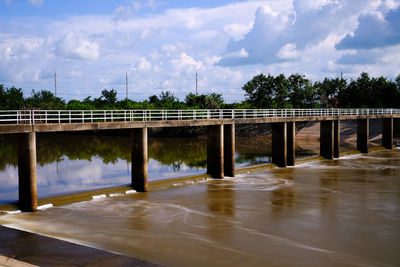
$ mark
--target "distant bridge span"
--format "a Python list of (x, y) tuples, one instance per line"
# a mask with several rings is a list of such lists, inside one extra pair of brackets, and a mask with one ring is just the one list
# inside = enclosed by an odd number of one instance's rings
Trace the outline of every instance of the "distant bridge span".
[(17, 134), (18, 140), (19, 207), (24, 211), (37, 211), (36, 152), (36, 133), (43, 132), (86, 131), (96, 130), (131, 129), (132, 167), (132, 187), (139, 192), (148, 192), (148, 171), (147, 128), (156, 127), (188, 127), (207, 126), (207, 173), (216, 178), (235, 175), (235, 124), (266, 123), (272, 123), (272, 162), (279, 167), (293, 166), (295, 162), (295, 123), (303, 121), (320, 121), (320, 155), (327, 159), (338, 158), (340, 145), (340, 120), (357, 120), (357, 149), (362, 153), (368, 153), (369, 133), (369, 119), (382, 119), (382, 145), (388, 149), (393, 149), (393, 131), (400, 131), (400, 122), (394, 130), (394, 120), (400, 121), (400, 109), (224, 109), (200, 110), (46, 110), (0, 110), (0, 134)]

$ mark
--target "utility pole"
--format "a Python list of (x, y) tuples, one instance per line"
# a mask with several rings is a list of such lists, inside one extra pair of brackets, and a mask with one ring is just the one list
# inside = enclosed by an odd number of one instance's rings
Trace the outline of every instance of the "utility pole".
[(196, 97), (198, 94), (198, 74), (196, 70)]
[(55, 71), (54, 78), (54, 82), (55, 96), (57, 96), (57, 84), (56, 77), (56, 73)]
[(128, 75), (126, 71), (126, 99), (128, 99)]

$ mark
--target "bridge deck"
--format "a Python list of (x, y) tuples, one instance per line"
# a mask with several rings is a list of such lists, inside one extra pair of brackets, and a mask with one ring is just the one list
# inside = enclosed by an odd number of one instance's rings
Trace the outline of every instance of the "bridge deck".
[(400, 115), (344, 115), (342, 116), (315, 116), (293, 117), (275, 117), (253, 118), (238, 118), (232, 119), (228, 118), (220, 119), (203, 119), (181, 120), (128, 121), (112, 122), (85, 122), (63, 123), (40, 123), (36, 122), (35, 124), (0, 124), (0, 134), (8, 134), (32, 132), (51, 132), (74, 131), (106, 130), (119, 129), (127, 129), (149, 127), (178, 127), (191, 126), (189, 127), (216, 125), (221, 124), (250, 124), (282, 122), (318, 121), (333, 120), (373, 119), (392, 118), (400, 118)]

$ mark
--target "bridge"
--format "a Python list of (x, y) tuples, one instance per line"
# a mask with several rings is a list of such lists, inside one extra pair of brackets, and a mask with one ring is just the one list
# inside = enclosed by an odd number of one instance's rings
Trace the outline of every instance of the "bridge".
[(188, 127), (207, 126), (207, 173), (214, 178), (222, 178), (226, 175), (231, 177), (235, 176), (235, 124), (247, 124), (272, 123), (272, 162), (279, 167), (295, 166), (295, 122), (320, 121), (320, 155), (326, 159), (338, 158), (340, 150), (340, 120), (357, 120), (357, 149), (362, 153), (368, 153), (369, 133), (369, 119), (382, 119), (382, 145), (388, 149), (392, 149), (393, 143), (394, 119), (399, 126), (400, 109), (216, 109), (214, 110), (65, 110), (0, 110), (0, 134), (16, 134), (18, 146), (19, 206), (22, 211), (37, 211), (36, 144), (36, 133), (45, 132), (84, 131), (120, 129), (130, 129), (132, 158), (131, 185), (138, 192), (148, 192), (148, 172), (147, 129), (153, 127)]

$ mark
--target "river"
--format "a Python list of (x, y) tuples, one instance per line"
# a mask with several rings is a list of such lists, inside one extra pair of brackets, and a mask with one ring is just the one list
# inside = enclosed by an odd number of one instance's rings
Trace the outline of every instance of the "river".
[[(334, 160), (302, 160), (295, 167), (283, 168), (264, 167), (243, 171), (235, 177), (218, 180), (209, 179), (189, 184), (172, 184), (166, 189), (153, 191), (143, 194), (117, 194), (97, 197), (92, 200), (50, 208), (34, 213), (7, 214), (0, 216), (0, 224), (67, 240), (170, 266), (332, 266), (400, 266), (400, 149), (374, 151), (367, 154), (348, 155)], [(129, 146), (112, 142), (104, 151), (125, 151), (125, 159), (122, 153), (118, 158), (100, 150), (85, 159), (83, 154), (74, 159), (73, 153), (60, 148), (61, 152), (50, 152), (39, 161), (39, 194), (46, 196), (58, 193), (76, 192), (78, 186), (98, 187), (129, 183)], [(165, 156), (169, 152), (176, 156), (178, 152), (169, 150), (174, 146), (172, 139), (149, 140), (149, 151), (150, 157), (149, 172), (150, 180), (154, 180), (196, 173), (205, 171), (204, 137), (185, 141), (185, 157)], [(269, 161), (270, 147), (266, 139), (265, 138), (237, 139), (237, 163), (240, 167)], [(59, 158), (58, 177), (41, 182), (42, 177), (57, 169), (50, 159)], [(15, 168), (9, 160), (0, 175), (15, 172)], [(313, 149), (302, 149), (301, 141), (297, 150), (310, 154), (318, 153), (316, 143)], [(50, 142), (52, 137), (47, 137), (38, 142), (38, 158), (40, 149), (40, 142)], [(96, 174), (91, 167), (99, 164), (101, 171)], [(81, 173), (77, 169), (82, 165), (90, 170)], [(54, 184), (50, 193), (43, 184)], [(74, 181), (72, 186), (67, 185), (68, 178)], [(117, 166), (109, 171), (107, 165)], [(63, 179), (65, 189), (58, 179)], [(110, 137), (95, 137), (103, 140)], [(49, 168), (47, 173), (40, 168)], [(87, 176), (94, 178), (85, 180)]]

